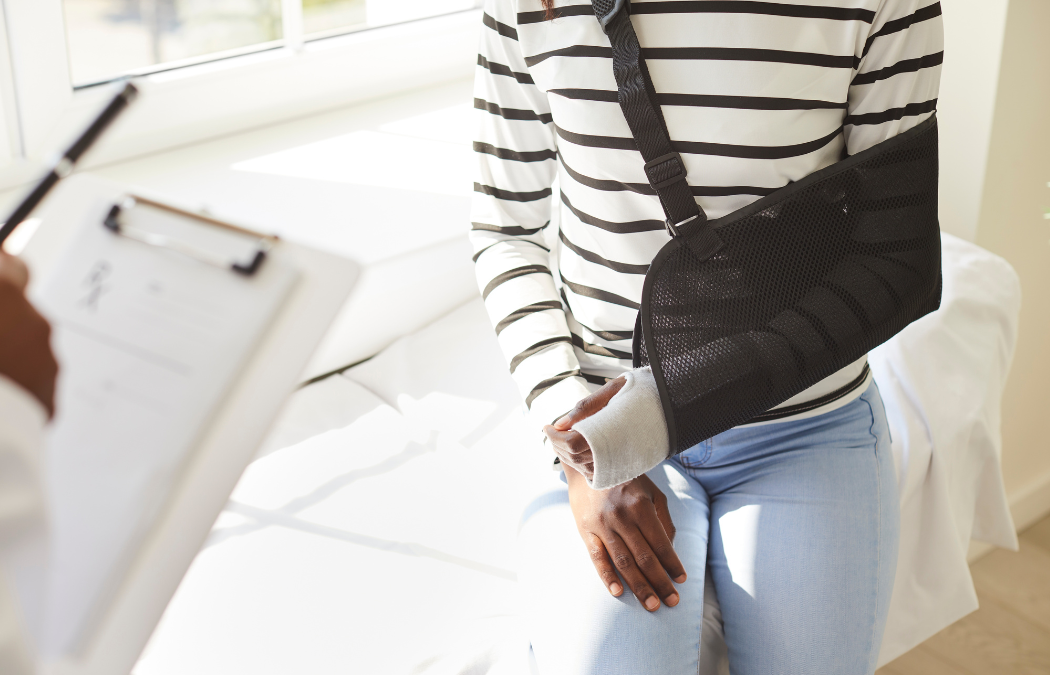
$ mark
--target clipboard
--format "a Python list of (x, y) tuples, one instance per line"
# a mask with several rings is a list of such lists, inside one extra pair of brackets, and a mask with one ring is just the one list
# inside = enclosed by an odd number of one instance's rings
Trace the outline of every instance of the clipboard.
[[(256, 274), (278, 237), (260, 233), (162, 202), (128, 193), (119, 203), (112, 205), (102, 224), (113, 233), (152, 247), (177, 252), (192, 259), (250, 277)], [(226, 233), (235, 238), (243, 239), (245, 244), (254, 244), (249, 252), (240, 259), (224, 250), (223, 244), (214, 240), (210, 242), (215, 248), (205, 246), (195, 246), (175, 236), (128, 225), (125, 221), (129, 210), (145, 206), (166, 215), (210, 226)]]
[[(244, 357), (244, 361), (224, 390), (222, 400), (209, 415), (179, 468), (168, 492), (150, 524), (132, 546), (118, 579), (110, 586), (108, 599), (94, 608), (90, 628), (81, 636), (74, 650), (48, 656), (40, 666), (44, 673), (129, 673), (177, 585), (288, 394), (294, 389), (304, 366), (357, 279), (357, 266), (345, 260), (235, 228), (212, 227), (208, 230), (219, 239), (232, 233), (243, 249), (201, 246), (202, 241), (188, 242), (163, 228), (144, 231), (133, 212), (161, 201), (140, 197), (130, 209), (122, 187), (86, 175), (70, 181), (57, 192), (42, 215), (43, 223), (24, 253), (36, 276), (30, 292), (34, 298), (48, 298), (48, 280), (61, 273), (60, 242), (92, 222), (101, 229), (119, 204), (118, 232), (108, 223), (106, 235), (128, 240), (123, 244), (139, 246), (159, 258), (176, 258), (222, 274), (245, 277), (254, 282), (282, 268), (297, 270), (299, 280), (287, 286), (284, 299), (274, 305), (273, 314)], [(162, 208), (175, 220), (202, 219), (185, 208)], [(246, 270), (221, 269), (220, 260), (235, 260)], [(264, 254), (253, 273), (249, 269), (260, 252)]]
[(53, 271), (43, 279), (35, 303), (52, 325), (52, 347), (61, 365), (56, 396), (56, 415), (47, 429), (44, 478), (52, 536), (43, 614), (37, 633), (38, 651), (52, 655), (81, 652), (129, 564), (132, 551), (152, 525), (209, 418), (299, 278), (299, 271), (290, 262), (267, 258), (275, 239), (128, 193), (108, 209), (106, 218), (85, 217)]

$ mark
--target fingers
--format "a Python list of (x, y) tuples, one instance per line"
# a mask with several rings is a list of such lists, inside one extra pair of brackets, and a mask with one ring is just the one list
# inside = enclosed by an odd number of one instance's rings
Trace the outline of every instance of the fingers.
[[(25, 277), (16, 276), (12, 279), (8, 274), (19, 274), (19, 265), (6, 266), (7, 272), (0, 271), (0, 373), (21, 386), (41, 402), (51, 416), (54, 411), (55, 382), (58, 366), (50, 346), (50, 326), (28, 301), (18, 284), (24, 283)], [(4, 263), (11, 262), (9, 257)]]
[(578, 432), (573, 430), (559, 431), (553, 426), (547, 425), (544, 430), (558, 454), (566, 461), (575, 466), (580, 467), (593, 462), (593, 454), (586, 439)]
[(25, 319), (21, 332), (23, 339), (19, 349), (21, 361), (13, 370), (14, 379), (28, 389), (46, 408), (49, 418), (53, 417), (55, 409), (54, 401), (57, 375), (59, 368), (53, 352), (50, 346), (51, 328), (48, 322), (26, 301), (28, 315)]
[(569, 501), (580, 534), (589, 551), (592, 563), (611, 594), (619, 596), (625, 585), (648, 611), (657, 611), (662, 602), (672, 608), (681, 600), (672, 580), (686, 581), (685, 569), (672, 546), (673, 528), (667, 509), (667, 498), (645, 475), (609, 490), (591, 490), (581, 478), (581, 473), (567, 464), (566, 474), (569, 490)]
[(585, 540), (590, 558), (600, 578), (612, 595), (618, 597), (624, 592), (616, 571), (609, 557), (607, 550), (600, 537), (592, 533), (585, 536)]
[(573, 410), (555, 422), (554, 428), (560, 431), (568, 430), (577, 422), (593, 415), (606, 406), (611, 399), (626, 383), (626, 378), (620, 377), (606, 383), (603, 387), (577, 403)]
[(20, 258), (4, 253), (0, 252), (0, 279), (6, 280), (20, 290), (24, 290), (28, 282), (29, 275), (28, 270), (24, 263)]
[(656, 552), (646, 535), (657, 539), (662, 538), (664, 544), (670, 551), (674, 559), (677, 559), (658, 523), (653, 518), (652, 523), (661, 529), (654, 533), (651, 525), (647, 526), (648, 531), (644, 533), (638, 528), (623, 533), (623, 539), (631, 551), (634, 557), (635, 564), (644, 576), (655, 593), (669, 606), (674, 606), (678, 604), (679, 596), (669, 573), (664, 567), (660, 557)]
[[(660, 598), (647, 577), (639, 567), (636, 561), (637, 555), (625, 541), (615, 533), (610, 532), (604, 535), (603, 540), (613, 564), (632, 592), (647, 610), (651, 612), (656, 611), (660, 606)], [(649, 554), (642, 553), (641, 560), (647, 562), (656, 558)], [(677, 604), (677, 595), (674, 591), (674, 604)], [(666, 593), (667, 597), (673, 593)]]
[(576, 472), (586, 477), (588, 481), (594, 480), (594, 462), (587, 462), (580, 464), (575, 463), (571, 459), (560, 452), (555, 445), (555, 453), (561, 461), (562, 467), (570, 468)]
[(662, 506), (658, 503), (650, 520), (644, 516), (640, 517), (639, 528), (658, 560), (661, 567), (674, 582), (679, 584), (686, 581), (687, 575), (684, 566), (673, 547), (674, 529), (664, 497)]
[(669, 512), (668, 503), (666, 495), (660, 490), (653, 485), (653, 491), (652, 498), (656, 515), (661, 523), (668, 538), (673, 542), (676, 534), (676, 530)]

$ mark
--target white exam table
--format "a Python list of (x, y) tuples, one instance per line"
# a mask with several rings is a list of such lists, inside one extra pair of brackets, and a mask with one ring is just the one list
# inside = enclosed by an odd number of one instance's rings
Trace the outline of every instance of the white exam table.
[[(514, 538), (522, 509), (550, 478), (549, 464), (520, 411), (520, 404), (479, 299), (474, 299), (422, 329), (397, 340), (372, 360), (301, 390), (293, 398), (263, 451), (247, 472), (183, 582), (135, 671), (136, 675), (330, 673), (460, 675), (528, 675), (528, 643), (515, 616)], [(1005, 261), (946, 234), (944, 311), (921, 320), (870, 357), (887, 406), (901, 478), (902, 539), (896, 586), (880, 663), (889, 661), (977, 607), (965, 559), (971, 537), (1009, 548), (1017, 547), (999, 472), (999, 403), (1016, 336), (1020, 284)], [(725, 664), (709, 663), (706, 670), (723, 673)]]

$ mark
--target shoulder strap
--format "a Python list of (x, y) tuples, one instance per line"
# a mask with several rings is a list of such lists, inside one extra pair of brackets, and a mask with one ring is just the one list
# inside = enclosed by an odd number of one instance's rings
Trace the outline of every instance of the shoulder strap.
[(657, 193), (665, 214), (667, 231), (674, 237), (686, 236), (690, 248), (704, 260), (721, 249), (722, 242), (707, 222), (707, 216), (696, 203), (686, 179), (687, 172), (681, 157), (673, 148), (651, 79), (641, 55), (641, 48), (630, 18), (630, 0), (592, 0), (593, 9), (612, 46), (614, 74), (618, 89), (619, 103), (645, 164), (644, 168), (648, 181)]

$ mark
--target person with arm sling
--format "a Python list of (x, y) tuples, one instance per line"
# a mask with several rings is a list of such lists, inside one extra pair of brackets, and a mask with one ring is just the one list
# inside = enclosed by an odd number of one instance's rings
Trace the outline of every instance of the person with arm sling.
[[(479, 285), (516, 383), (564, 469), (561, 486), (538, 498), (522, 520), (519, 569), (530, 639), (541, 673), (715, 673), (699, 637), (723, 630), (733, 674), (874, 672), (894, 576), (899, 516), (885, 410), (866, 364), (866, 351), (937, 305), (939, 293), (939, 242), (936, 231), (936, 101), (942, 43), (939, 3), (926, 0), (863, 0), (853, 3), (663, 2), (560, 4), (535, 0), (487, 0), (476, 97), (479, 167), (473, 222)], [(555, 167), (560, 179), (560, 216), (555, 237), (542, 238), (545, 205)], [(560, 278), (552, 294), (545, 277), (556, 265)]]
[(666, 423), (667, 454), (652, 451), (652, 438), (664, 430), (657, 423), (602, 433), (617, 413), (608, 408), (579, 422), (583, 434), (606, 446), (591, 453), (626, 459), (627, 471), (608, 461), (595, 463), (594, 487), (607, 488), (635, 477), (661, 461), (740, 424), (777, 418), (768, 411), (863, 356), (939, 305), (941, 295), (937, 119), (935, 115), (912, 129), (776, 191), (738, 211), (711, 222), (691, 197), (681, 156), (673, 149), (630, 18), (627, 0), (594, 0), (595, 13), (611, 41), (619, 102), (645, 163), (644, 170), (663, 207), (671, 240), (657, 255), (647, 272), (633, 340), (634, 367), (651, 369), (639, 375), (643, 384), (628, 389), (651, 409), (656, 390)]

